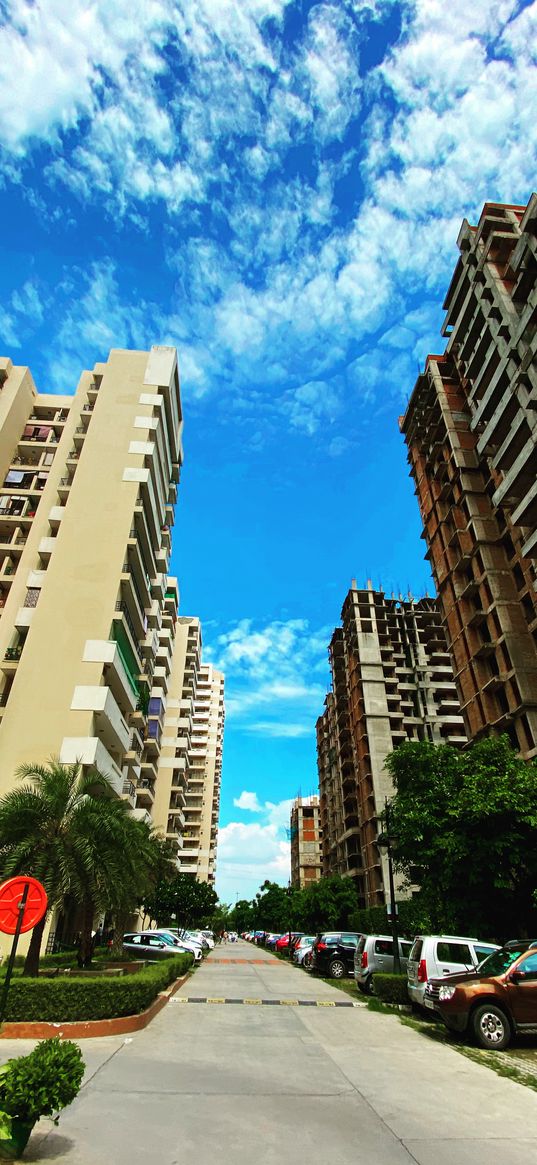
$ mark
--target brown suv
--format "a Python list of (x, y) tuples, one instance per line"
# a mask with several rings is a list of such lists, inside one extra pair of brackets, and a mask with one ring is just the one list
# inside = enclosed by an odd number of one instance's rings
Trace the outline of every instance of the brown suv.
[(516, 1033), (537, 1033), (537, 943), (513, 941), (489, 956), (474, 971), (453, 974), (442, 979), (430, 980), (425, 991), (448, 1028), (457, 1032), (471, 1032), (481, 1047), (500, 1050), (506, 1047)]

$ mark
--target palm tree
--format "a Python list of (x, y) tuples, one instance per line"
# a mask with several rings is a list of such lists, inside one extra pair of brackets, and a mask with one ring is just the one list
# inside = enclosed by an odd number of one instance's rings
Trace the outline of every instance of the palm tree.
[[(6, 877), (22, 873), (30, 874), (41, 880), (47, 891), (50, 909), (61, 906), (68, 895), (82, 910), (80, 961), (86, 964), (91, 960), (93, 920), (97, 911), (113, 910), (124, 919), (143, 897), (159, 857), (150, 828), (130, 816), (128, 803), (113, 798), (110, 780), (95, 769), (84, 770), (79, 762), (66, 766), (53, 758), (47, 766), (24, 764), (16, 774), (28, 783), (12, 790), (0, 802), (0, 872)], [(33, 929), (23, 974), (36, 976), (45, 924), (44, 919)]]

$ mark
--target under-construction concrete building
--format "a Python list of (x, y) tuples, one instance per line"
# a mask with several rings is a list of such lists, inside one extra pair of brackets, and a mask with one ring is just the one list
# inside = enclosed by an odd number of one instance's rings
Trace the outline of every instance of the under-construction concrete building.
[(508, 733), (514, 746), (527, 758), (537, 755), (537, 361), (537, 195), (533, 195), (526, 207), (486, 203), (476, 227), (464, 220), (458, 239), (460, 255), (445, 301), (446, 317), (443, 333), (449, 337), (444, 354), (428, 357), (424, 373), (419, 376), (401, 424), (421, 512), (428, 557), (438, 593), (467, 735), (471, 740), (491, 731)]
[(324, 874), (339, 873), (354, 878), (361, 905), (383, 904), (388, 883), (387, 859), (378, 848), (379, 818), (387, 798), (394, 793), (389, 775), (384, 766), (386, 756), (404, 740), (427, 740), (461, 746), (467, 743), (439, 608), (435, 599), (389, 598), (369, 585), (360, 591), (353, 582), (342, 609), (342, 627), (335, 630), (330, 646), (332, 689), (325, 702), (325, 711), (317, 723), (318, 762)]

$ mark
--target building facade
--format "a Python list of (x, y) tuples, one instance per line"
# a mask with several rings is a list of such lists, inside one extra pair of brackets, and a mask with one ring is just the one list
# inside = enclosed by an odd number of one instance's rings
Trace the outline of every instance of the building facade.
[(176, 644), (172, 664), (169, 693), (164, 719), (157, 785), (157, 800), (154, 817), (156, 826), (171, 840), (178, 838), (177, 864), (179, 872), (193, 874), (200, 880), (213, 883), (215, 878), (216, 852), (220, 797), (224, 722), (224, 676), (213, 667), (202, 663), (202, 639), (200, 621), (195, 618), (179, 616), (177, 621)]
[(465, 745), (466, 738), (439, 608), (435, 599), (389, 598), (371, 586), (359, 590), (354, 582), (342, 608), (342, 627), (335, 630), (330, 646), (332, 689), (317, 727), (323, 874), (337, 873), (354, 878), (360, 904), (370, 906), (384, 903), (388, 884), (387, 856), (378, 848), (379, 821), (387, 798), (394, 794), (390, 776), (384, 765), (387, 755), (406, 739)]
[(46, 762), (52, 755), (67, 763), (79, 760), (108, 774), (116, 795), (127, 797), (136, 816), (149, 819), (160, 744), (160, 704), (165, 697), (173, 626), (162, 628), (174, 511), (181, 461), (182, 416), (175, 348), (155, 348), (148, 352), (111, 351), (108, 361), (83, 374), (74, 396), (38, 395), (28, 370), (2, 361), (0, 396), (0, 683), (0, 795), (14, 784), (17, 767), (24, 762)]
[[(182, 416), (176, 350), (156, 346), (149, 352), (111, 351), (108, 360), (83, 373), (73, 396), (37, 393), (29, 370), (0, 359), (0, 756), (0, 796), (15, 785), (17, 768), (24, 763), (46, 764), (51, 757), (96, 767), (109, 777), (114, 795), (126, 799), (134, 816), (158, 827), (176, 847), (178, 867), (183, 868), (183, 834), (187, 826), (188, 764), (181, 756), (181, 743), (191, 717), (194, 737), (197, 691), (189, 687), (190, 677), (202, 679), (199, 659), (192, 660), (192, 648), (201, 639), (198, 621), (180, 618), (177, 580), (168, 576), (172, 529), (182, 456)], [(213, 878), (222, 745), (211, 705), (210, 721), (207, 727), (207, 785), (211, 803), (199, 827), (200, 857), (191, 868), (200, 877)], [(214, 687), (220, 725), (223, 730), (223, 679), (209, 668), (211, 693)]]
[(320, 879), (322, 875), (321, 836), (319, 798), (315, 796), (305, 798), (298, 797), (291, 808), (290, 823), (291, 873), (291, 884), (299, 889), (303, 889)]
[(473, 740), (491, 731), (508, 733), (514, 746), (528, 759), (537, 753), (537, 198), (534, 194), (526, 207), (486, 203), (476, 227), (464, 221), (458, 239), (460, 255), (445, 301), (447, 345), (443, 354), (428, 357), (424, 373), (419, 376), (401, 424), (421, 512), (428, 557), (436, 586), (467, 734)]

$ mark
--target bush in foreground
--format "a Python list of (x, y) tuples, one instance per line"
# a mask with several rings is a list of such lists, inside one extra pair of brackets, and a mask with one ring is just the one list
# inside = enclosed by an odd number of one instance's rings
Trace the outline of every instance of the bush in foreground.
[(52, 979), (43, 978), (35, 979), (20, 977), (14, 979), (10, 988), (5, 1019), (9, 1022), (68, 1022), (114, 1018), (141, 1013), (151, 1004), (157, 995), (191, 966), (192, 956), (188, 953), (180, 953), (137, 972), (120, 977), (67, 975)]
[(407, 984), (407, 976), (403, 975), (380, 973), (375, 973), (373, 979), (375, 996), (382, 1002), (394, 1004), (408, 1004), (409, 1000)]

